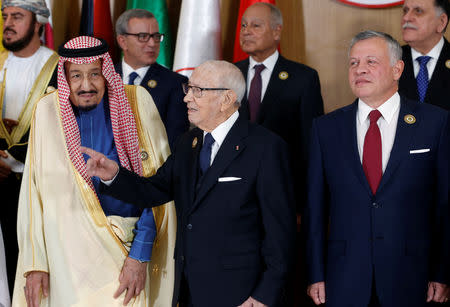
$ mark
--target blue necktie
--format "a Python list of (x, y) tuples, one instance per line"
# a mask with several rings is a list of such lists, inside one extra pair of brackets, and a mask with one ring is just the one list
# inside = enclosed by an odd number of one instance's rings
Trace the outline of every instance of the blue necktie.
[(202, 176), (205, 173), (210, 166), (211, 162), (211, 150), (212, 146), (215, 141), (211, 134), (212, 133), (207, 133), (205, 136), (203, 145), (200, 151), (199, 158), (199, 162)]
[(132, 72), (129, 76), (128, 85), (134, 85), (134, 83), (135, 79), (139, 76), (136, 72)]
[(428, 76), (428, 70), (426, 65), (431, 58), (432, 57), (426, 56), (421, 56), (416, 59), (419, 62), (420, 68), (416, 79), (419, 96), (420, 102), (423, 102), (427, 91), (429, 81)]

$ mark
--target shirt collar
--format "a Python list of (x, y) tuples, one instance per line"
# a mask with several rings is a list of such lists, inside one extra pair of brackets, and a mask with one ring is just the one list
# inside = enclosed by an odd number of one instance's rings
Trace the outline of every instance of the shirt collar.
[[(444, 39), (442, 36), (440, 40), (426, 55), (426, 56), (430, 56), (432, 58), (437, 60), (439, 57), (442, 49), (444, 45)], [(414, 61), (419, 57), (424, 55), (422, 54), (413, 48), (411, 48), (411, 53), (413, 61)]]
[[(214, 139), (214, 140), (219, 146), (220, 147), (229, 131), (239, 117), (239, 112), (235, 111), (229, 118), (214, 129), (211, 133)], [(203, 134), (203, 139), (208, 132), (204, 131)]]
[(269, 71), (272, 71), (278, 59), (279, 55), (279, 54), (278, 50), (275, 50), (275, 51), (272, 55), (267, 58), (262, 62), (261, 63), (257, 62), (250, 56), (249, 61), (249, 69), (252, 69), (255, 65), (260, 64), (264, 64), (265, 68)]
[(124, 79), (129, 76), (132, 72), (136, 72), (142, 80), (146, 74), (150, 66), (147, 66), (141, 67), (135, 70), (122, 59), (122, 73), (123, 79)]
[[(379, 107), (377, 109), (381, 114), (385, 121), (389, 124), (392, 120), (395, 113), (398, 109), (400, 105), (400, 97), (397, 91), (393, 96), (392, 96), (385, 102)], [(367, 119), (369, 114), (373, 109), (363, 101), (360, 98), (358, 101), (358, 108), (357, 115), (359, 124), (361, 124)]]

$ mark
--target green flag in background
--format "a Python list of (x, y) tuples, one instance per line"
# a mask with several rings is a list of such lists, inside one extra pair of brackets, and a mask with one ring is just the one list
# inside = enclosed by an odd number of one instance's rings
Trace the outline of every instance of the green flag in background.
[(169, 23), (166, 0), (127, 0), (127, 9), (138, 8), (148, 10), (154, 14), (159, 25), (159, 31), (164, 34), (164, 39), (161, 43), (159, 57), (158, 55), (157, 62), (160, 64), (170, 69), (172, 68), (173, 60), (173, 48), (172, 37)]

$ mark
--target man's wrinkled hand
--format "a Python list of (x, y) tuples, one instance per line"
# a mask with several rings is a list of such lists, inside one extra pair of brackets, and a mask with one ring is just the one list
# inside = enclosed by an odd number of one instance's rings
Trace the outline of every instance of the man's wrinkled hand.
[(139, 261), (129, 257), (127, 257), (124, 263), (119, 279), (120, 285), (114, 295), (114, 298), (118, 298), (126, 289), (126, 293), (123, 305), (126, 306), (132, 298), (138, 296), (142, 290), (145, 286), (147, 267), (147, 263), (140, 263)]
[[(11, 172), (11, 167), (1, 160), (0, 161), (0, 182), (4, 181), (10, 174)], [(6, 158), (8, 157), (7, 153), (2, 150), (0, 150), (0, 157)]]
[(237, 307), (268, 307), (268, 306), (262, 303), (251, 297), (249, 297), (244, 303)]
[(318, 282), (308, 286), (307, 291), (308, 296), (310, 296), (316, 305), (324, 304), (326, 300), (325, 299), (325, 282)]
[(27, 307), (40, 307), (41, 292), (47, 298), (49, 294), (49, 274), (45, 272), (39, 271), (32, 271), (27, 275), (26, 280), (26, 285), (24, 289), (25, 293), (25, 297), (27, 302)]
[(450, 288), (448, 285), (437, 282), (429, 282), (428, 287), (427, 298), (427, 302), (429, 302), (433, 301), (439, 303), (443, 303), (448, 301), (450, 294)]
[(118, 164), (114, 161), (109, 159), (104, 155), (92, 149), (86, 147), (80, 146), (80, 151), (90, 157), (86, 164), (87, 174), (90, 176), (94, 176), (98, 177), (104, 181), (108, 181), (114, 178), (117, 173), (119, 168)]

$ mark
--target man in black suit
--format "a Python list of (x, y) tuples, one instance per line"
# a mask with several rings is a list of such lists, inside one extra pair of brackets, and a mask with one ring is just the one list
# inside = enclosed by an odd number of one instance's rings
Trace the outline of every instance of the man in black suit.
[(449, 0), (405, 0), (403, 8), (402, 29), (403, 39), (408, 45), (403, 46), (403, 60), (405, 64), (405, 68), (399, 84), (399, 92), (409, 98), (413, 100), (434, 104), (445, 109), (450, 110), (449, 90), (450, 88), (450, 44), (444, 37), (448, 22), (450, 11), (450, 4)]
[(118, 43), (123, 52), (123, 60), (115, 65), (116, 72), (120, 74), (123, 79), (125, 84), (140, 85), (147, 89), (151, 95), (156, 105), (167, 132), (169, 144), (172, 150), (175, 141), (180, 135), (189, 129), (189, 123), (187, 117), (186, 106), (183, 102), (183, 97), (182, 84), (188, 82), (187, 78), (166, 68), (156, 62), (160, 49), (160, 43), (163, 42), (164, 34), (159, 33), (159, 28), (157, 20), (151, 12), (141, 9), (131, 9), (124, 12), (118, 19), (116, 23), (116, 31)]
[[(292, 158), (297, 212), (299, 213), (301, 205), (305, 203), (306, 171), (309, 138), (312, 119), (323, 114), (323, 103), (321, 95), (319, 77), (315, 70), (307, 66), (287, 59), (280, 55), (277, 49), (280, 42), (283, 22), (281, 12), (276, 6), (266, 3), (256, 3), (247, 9), (242, 18), (240, 36), (241, 49), (251, 57), (235, 64), (241, 70), (247, 82), (246, 92), (240, 110), (240, 114), (276, 133), (288, 143), (290, 154)], [(261, 87), (252, 92), (252, 83), (256, 75), (254, 65), (265, 65), (261, 72)], [(256, 99), (252, 99), (256, 95)]]
[(208, 61), (195, 69), (185, 89), (189, 121), (198, 127), (183, 135), (179, 140), (173, 153), (153, 177), (145, 179), (133, 175), (102, 155), (88, 148), (81, 149), (92, 157), (87, 163), (89, 176), (99, 176), (103, 180), (113, 180), (105, 190), (113, 196), (141, 206), (156, 206), (173, 199), (176, 207), (178, 224), (177, 238), (175, 251), (176, 273), (173, 306), (180, 300), (181, 306), (214, 307), (240, 306), (245, 307), (280, 306), (281, 293), (293, 256), (295, 226), (293, 194), (289, 172), (289, 160), (287, 146), (279, 137), (262, 127), (250, 123), (238, 113), (238, 109), (245, 90), (245, 82), (241, 73), (234, 65), (223, 61)]

